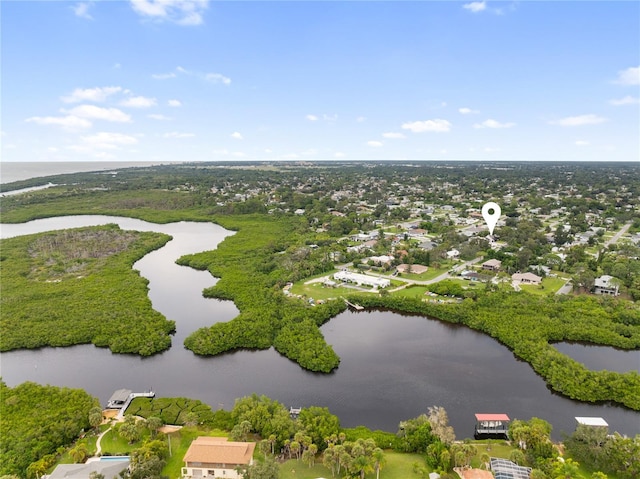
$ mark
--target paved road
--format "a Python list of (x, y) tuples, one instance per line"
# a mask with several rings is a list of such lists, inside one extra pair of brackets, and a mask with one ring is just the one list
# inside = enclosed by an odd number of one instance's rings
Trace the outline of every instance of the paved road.
[(573, 287), (572, 283), (571, 285), (571, 280), (567, 280), (563, 286), (556, 292), (556, 295), (567, 294), (568, 294), (572, 291)]
[(605, 247), (610, 245), (611, 244), (615, 244), (629, 229), (632, 224), (633, 223), (629, 222), (624, 225), (611, 239), (607, 240), (604, 244)]

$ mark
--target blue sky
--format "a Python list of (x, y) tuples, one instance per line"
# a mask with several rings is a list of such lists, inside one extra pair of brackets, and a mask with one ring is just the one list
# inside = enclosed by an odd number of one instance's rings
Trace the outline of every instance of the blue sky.
[(108, 160), (139, 161), (296, 160), (429, 160), (433, 159), (621, 161), (638, 161), (640, 154), (640, 3), (634, 1), (572, 2), (513, 1), (438, 2), (300, 1), (272, 2), (185, 0), (88, 1), (0, 1), (1, 27), (1, 99), (2, 161), (75, 161)]

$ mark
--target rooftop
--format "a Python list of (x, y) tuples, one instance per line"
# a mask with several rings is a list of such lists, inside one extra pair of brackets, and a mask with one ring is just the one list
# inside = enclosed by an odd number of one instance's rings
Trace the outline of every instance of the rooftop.
[(255, 447), (255, 443), (245, 442), (231, 442), (223, 437), (214, 437), (200, 436), (193, 441), (184, 457), (185, 462), (215, 463), (228, 464), (250, 464)]
[(491, 413), (476, 413), (475, 416), (478, 421), (510, 421), (510, 418), (505, 414), (499, 413), (495, 414)]
[(581, 425), (594, 426), (599, 426), (608, 427), (608, 423), (602, 418), (600, 417), (575, 417), (576, 421)]

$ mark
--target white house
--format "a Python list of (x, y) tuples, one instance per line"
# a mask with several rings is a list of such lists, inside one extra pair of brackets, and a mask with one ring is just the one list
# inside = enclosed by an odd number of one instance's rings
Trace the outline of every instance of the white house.
[(223, 437), (215, 437), (199, 436), (191, 444), (184, 457), (185, 465), (182, 469), (182, 478), (219, 478), (240, 479), (244, 476), (236, 470), (237, 467), (253, 465), (253, 455), (256, 443), (246, 442), (232, 442)]
[(456, 259), (459, 257), (460, 253), (457, 249), (453, 249), (451, 250), (446, 252), (446, 255), (448, 259)]
[(606, 295), (611, 295), (615, 296), (619, 294), (619, 287), (616, 285), (611, 283), (611, 280), (616, 279), (609, 275), (603, 275), (595, 280), (594, 290), (595, 294)]

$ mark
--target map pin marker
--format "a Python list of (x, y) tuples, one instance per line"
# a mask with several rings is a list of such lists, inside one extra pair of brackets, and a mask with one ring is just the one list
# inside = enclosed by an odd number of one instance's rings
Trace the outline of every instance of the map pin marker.
[(499, 205), (494, 202), (488, 202), (482, 206), (482, 215), (488, 227), (490, 235), (493, 235), (493, 232), (498, 220), (499, 220), (501, 213), (501, 209)]

